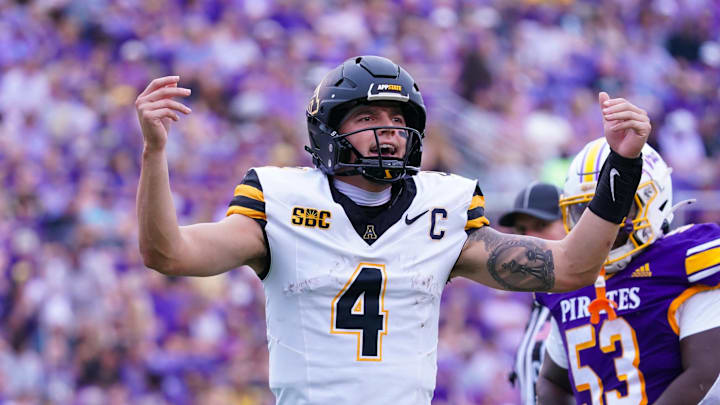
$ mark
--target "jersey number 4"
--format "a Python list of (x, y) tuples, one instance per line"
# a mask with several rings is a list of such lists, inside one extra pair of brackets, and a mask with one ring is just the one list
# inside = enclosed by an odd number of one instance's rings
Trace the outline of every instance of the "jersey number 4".
[(640, 360), (640, 353), (635, 331), (625, 319), (619, 317), (613, 320), (605, 320), (598, 334), (599, 347), (603, 354), (616, 352), (618, 343), (620, 355), (614, 358), (614, 363), (616, 378), (627, 385), (627, 394), (622, 396), (619, 390), (604, 391), (602, 380), (590, 366), (581, 366), (580, 353), (584, 350), (591, 349), (598, 345), (595, 328), (591, 323), (565, 331), (569, 350), (568, 357), (573, 378), (578, 392), (590, 390), (591, 405), (643, 405), (647, 404), (644, 376), (638, 367)]
[(387, 334), (387, 327), (388, 313), (384, 308), (384, 295), (387, 279), (384, 265), (367, 263), (360, 263), (344, 286), (332, 301), (331, 314), (331, 334), (353, 334), (357, 336), (357, 361), (382, 361), (382, 337)]

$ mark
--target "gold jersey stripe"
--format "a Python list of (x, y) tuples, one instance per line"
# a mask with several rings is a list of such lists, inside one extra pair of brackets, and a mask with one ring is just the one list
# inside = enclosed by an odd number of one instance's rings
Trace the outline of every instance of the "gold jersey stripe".
[(239, 206), (232, 206), (226, 211), (226, 216), (235, 214), (239, 214), (247, 216), (254, 219), (258, 219), (267, 220), (266, 214), (263, 212), (248, 208)]
[(674, 332), (679, 336), (679, 326), (675, 317), (675, 315), (680, 306), (691, 297), (698, 293), (706, 291), (720, 288), (720, 284), (713, 287), (705, 285), (696, 285), (689, 288), (684, 291), (677, 297), (672, 301), (669, 307), (667, 315), (668, 322)]
[(471, 210), (478, 207), (484, 207), (485, 205), (485, 200), (484, 196), (476, 195), (474, 195), (471, 201), (470, 208), (469, 206), (468, 210)]
[(244, 184), (242, 184), (235, 187), (234, 196), (242, 196), (254, 199), (259, 201), (264, 202), (264, 196), (262, 191), (252, 186)]
[(486, 217), (483, 216), (466, 222), (465, 230), (467, 230), (475, 228), (479, 228), (486, 225), (489, 225), (489, 221)]
[(582, 172), (586, 173), (583, 177), (583, 182), (589, 182), (593, 181), (593, 173), (597, 159), (599, 158), (599, 151), (603, 143), (597, 140), (590, 149), (586, 157), (585, 165)]
[(690, 256), (685, 258), (685, 265), (687, 276), (715, 265), (720, 264), (720, 247), (710, 249)]

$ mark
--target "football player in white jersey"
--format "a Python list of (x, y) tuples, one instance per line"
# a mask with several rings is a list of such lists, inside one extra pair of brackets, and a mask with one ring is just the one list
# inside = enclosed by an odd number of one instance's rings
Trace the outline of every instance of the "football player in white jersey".
[(135, 101), (144, 144), (137, 200), (140, 251), (147, 266), (165, 274), (180, 276), (212, 276), (246, 264), (256, 271), (265, 288), (267, 333), (270, 356), (270, 386), (279, 404), (430, 404), (435, 384), (439, 305), (443, 287), (450, 277), (463, 276), (498, 289), (521, 291), (569, 291), (594, 282), (617, 232), (617, 226), (628, 212), (641, 175), (641, 152), (651, 128), (646, 112), (621, 98), (611, 99), (605, 92), (599, 95), (605, 133), (612, 150), (589, 210), (563, 240), (555, 241), (500, 233), (490, 228), (484, 216), (484, 198), (476, 181), (454, 175), (419, 171), (426, 115), (418, 85), (404, 69), (382, 56), (353, 57), (329, 72), (315, 90), (306, 113), (314, 168), (254, 167), (236, 188), (226, 218), (218, 222), (179, 226), (171, 195), (165, 147), (171, 122), (192, 111), (176, 99), (190, 95), (190, 90), (178, 86), (179, 76), (155, 78)]

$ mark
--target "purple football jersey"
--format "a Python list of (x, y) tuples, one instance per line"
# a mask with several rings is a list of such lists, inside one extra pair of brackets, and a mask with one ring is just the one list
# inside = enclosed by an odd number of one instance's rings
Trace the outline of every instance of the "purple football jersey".
[(654, 243), (637, 255), (625, 269), (606, 278), (607, 297), (617, 303), (617, 319), (610, 321), (603, 311), (598, 325), (591, 324), (587, 306), (595, 297), (594, 285), (569, 293), (537, 294), (538, 301), (549, 308), (559, 328), (568, 357), (568, 371), (577, 404), (652, 404), (682, 371), (677, 320), (675, 314), (680, 305), (696, 293), (720, 287), (720, 227), (716, 224), (699, 224), (680, 228)]

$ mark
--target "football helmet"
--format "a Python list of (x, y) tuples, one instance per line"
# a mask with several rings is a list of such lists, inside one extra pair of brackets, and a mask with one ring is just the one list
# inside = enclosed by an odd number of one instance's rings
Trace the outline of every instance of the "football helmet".
[[(314, 165), (329, 175), (344, 176), (360, 174), (372, 181), (386, 183), (397, 181), (407, 175), (414, 175), (420, 170), (422, 147), (426, 118), (426, 111), (419, 88), (409, 73), (389, 59), (377, 56), (359, 56), (347, 60), (327, 74), (316, 88), (307, 108), (306, 113), (310, 144), (304, 148), (312, 155)], [(348, 111), (357, 105), (375, 102), (375, 101), (396, 102), (401, 106), (407, 127), (373, 127), (343, 134), (338, 133), (341, 121)], [(373, 129), (376, 144), (380, 145), (377, 131), (388, 128), (398, 130), (407, 138), (405, 153), (403, 159), (378, 156), (364, 156), (345, 138), (355, 133)]]
[[(656, 151), (647, 143), (642, 150), (643, 165), (642, 176), (634, 199), (634, 203), (624, 223), (620, 224), (618, 235), (605, 263), (606, 272), (611, 273), (624, 269), (636, 254), (669, 231), (669, 226), (673, 217), (671, 170)], [(594, 195), (597, 182), (603, 165), (611, 149), (604, 137), (588, 143), (574, 159), (570, 165), (559, 204), (562, 213), (565, 229), (568, 233), (578, 221)]]

